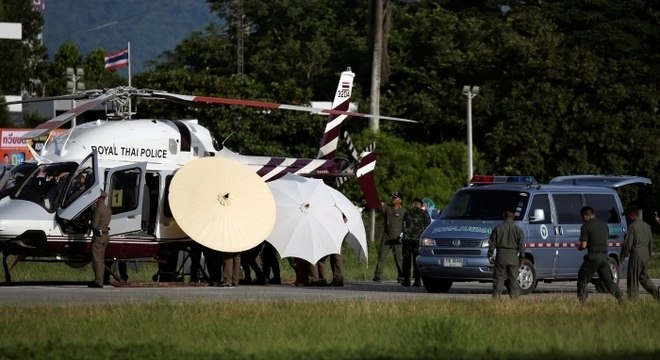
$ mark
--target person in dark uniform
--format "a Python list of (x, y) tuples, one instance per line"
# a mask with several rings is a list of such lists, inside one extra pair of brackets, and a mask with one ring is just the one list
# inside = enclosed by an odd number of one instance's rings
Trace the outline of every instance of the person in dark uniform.
[(489, 238), (489, 246), (487, 254), (490, 263), (494, 264), (493, 287), (493, 297), (498, 299), (501, 295), (505, 284), (510, 298), (518, 298), (521, 292), (520, 286), (518, 280), (519, 267), (524, 262), (525, 247), (523, 230), (517, 225), (513, 221), (515, 217), (515, 209), (509, 208), (503, 212), (504, 221), (495, 227), (492, 231)]
[(651, 248), (653, 239), (650, 225), (645, 222), (640, 218), (637, 206), (628, 206), (625, 211), (626, 218), (629, 222), (628, 231), (623, 244), (621, 254), (621, 263), (623, 263), (625, 258), (629, 257), (627, 276), (627, 290), (628, 298), (632, 300), (638, 298), (639, 288), (639, 284), (656, 299), (660, 301), (660, 291), (655, 285), (646, 272), (650, 260)]
[(89, 285), (90, 288), (102, 288), (103, 284), (105, 268), (105, 251), (109, 241), (109, 225), (111, 218), (111, 209), (104, 203), (107, 196), (106, 191), (101, 190), (101, 194), (96, 201), (91, 224), (91, 228), (93, 233), (92, 242), (92, 259), (94, 275), (94, 280)]
[(401, 236), (403, 229), (403, 218), (407, 211), (405, 207), (401, 206), (403, 195), (400, 191), (392, 194), (390, 205), (382, 204), (381, 210), (384, 216), (384, 230), (378, 248), (378, 258), (373, 280), (378, 282), (382, 280), (382, 274), (384, 265), (388, 251), (393, 252), (396, 268), (397, 266), (398, 281), (403, 281), (402, 262), (402, 253)]
[[(269, 284), (281, 284), (281, 276), (279, 261), (277, 257), (277, 251), (273, 245), (267, 241), (263, 241), (262, 258), (262, 269), (264, 277)], [(271, 275), (271, 270), (272, 272), (272, 278)]]
[(591, 279), (594, 273), (598, 273), (603, 285), (611, 295), (612, 295), (620, 302), (624, 301), (621, 292), (617, 284), (613, 281), (613, 277), (610, 269), (607, 251), (609, 235), (608, 225), (604, 222), (595, 217), (594, 209), (590, 206), (586, 206), (581, 209), (581, 213), (584, 223), (581, 228), (578, 249), (580, 251), (587, 249), (587, 253), (584, 257), (583, 263), (578, 271), (577, 296), (581, 303), (585, 302), (588, 296), (587, 291), (587, 286)]
[(419, 254), (419, 241), (422, 233), (430, 223), (430, 218), (427, 212), (423, 208), (423, 203), (421, 199), (415, 198), (412, 203), (412, 208), (407, 211), (403, 219), (403, 233), (402, 240), (403, 262), (403, 279), (402, 286), (410, 286), (411, 265), (412, 266), (414, 279), (413, 286), (418, 287), (421, 285), (419, 270), (416, 263), (416, 258)]
[[(241, 265), (243, 269), (244, 278), (240, 280), (240, 284), (253, 285), (265, 285), (267, 281), (261, 268), (257, 261), (260, 253), (263, 246), (263, 242), (256, 246), (241, 253)], [(251, 268), (255, 275), (255, 279), (253, 279), (251, 273)]]

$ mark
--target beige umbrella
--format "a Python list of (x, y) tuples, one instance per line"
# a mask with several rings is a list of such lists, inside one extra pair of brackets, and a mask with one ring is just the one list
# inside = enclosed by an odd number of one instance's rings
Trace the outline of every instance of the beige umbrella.
[(214, 157), (206, 157), (191, 161), (180, 169), (175, 175), (170, 186), (169, 195), (170, 206), (174, 217), (181, 229), (191, 238), (202, 245), (215, 250), (227, 252), (239, 252), (252, 248), (265, 240), (273, 228), (276, 212), (274, 198), (266, 183), (254, 172), (247, 167), (233, 160)]

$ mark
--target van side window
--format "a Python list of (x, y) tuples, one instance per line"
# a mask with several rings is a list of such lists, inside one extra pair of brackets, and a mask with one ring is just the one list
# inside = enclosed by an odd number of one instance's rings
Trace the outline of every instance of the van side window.
[[(541, 224), (551, 224), (552, 222), (549, 199), (547, 194), (538, 194), (533, 197), (531, 205), (529, 214), (530, 218), (530, 223)], [(543, 218), (539, 220), (536, 216), (539, 210), (543, 210)]]
[(621, 223), (622, 219), (615, 199), (613, 195), (607, 194), (586, 194), (585, 196), (586, 204), (590, 206), (594, 209), (596, 217), (600, 219), (609, 223)]
[(580, 194), (555, 194), (553, 197), (554, 202), (557, 213), (557, 219), (559, 224), (578, 224), (583, 222), (581, 216), (580, 211), (583, 206)]

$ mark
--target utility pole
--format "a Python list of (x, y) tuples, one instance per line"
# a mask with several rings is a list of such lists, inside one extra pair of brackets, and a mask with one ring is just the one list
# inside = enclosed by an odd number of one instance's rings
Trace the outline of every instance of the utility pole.
[(237, 49), (237, 75), (243, 75), (244, 71), (244, 40), (243, 15), (243, 0), (236, 0), (234, 3), (234, 14), (236, 25)]
[(377, 116), (379, 115), (379, 106), (381, 75), (382, 52), (383, 36), (383, 0), (372, 0), (372, 23), (373, 43), (372, 66), (371, 86), (370, 97), (370, 113), (376, 116), (376, 118), (369, 118), (369, 129), (375, 132), (379, 132), (379, 120)]

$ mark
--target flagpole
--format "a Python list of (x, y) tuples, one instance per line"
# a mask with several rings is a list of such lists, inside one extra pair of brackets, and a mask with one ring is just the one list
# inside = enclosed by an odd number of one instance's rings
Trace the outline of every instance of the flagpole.
[[(129, 89), (132, 85), (131, 74), (131, 58), (130, 41), (128, 41), (128, 48), (127, 46), (128, 52), (128, 83)], [(128, 119), (131, 119), (131, 110), (132, 112), (131, 99), (129, 95), (128, 104), (129, 106)]]

